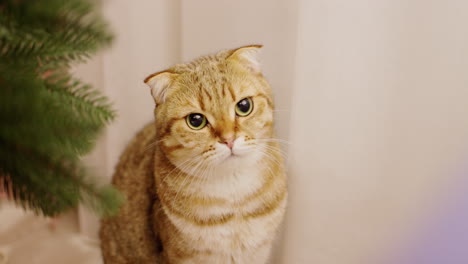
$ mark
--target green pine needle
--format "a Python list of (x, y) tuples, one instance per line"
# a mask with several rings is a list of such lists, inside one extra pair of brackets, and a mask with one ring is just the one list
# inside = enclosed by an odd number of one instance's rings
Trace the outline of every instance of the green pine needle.
[(69, 66), (87, 60), (97, 51), (108, 46), (113, 38), (102, 18), (94, 13), (94, 1), (80, 0), (37, 0), (33, 1), (11, 0), (0, 0), (0, 120), (2, 125), (0, 131), (0, 194), (6, 194), (19, 204), (36, 212), (50, 216), (74, 207), (81, 201), (100, 215), (115, 214), (123, 200), (119, 193), (112, 187), (98, 184), (83, 167), (79, 159), (93, 148), (96, 139), (103, 128), (115, 118), (115, 113), (106, 97), (89, 85), (83, 83), (69, 74)]

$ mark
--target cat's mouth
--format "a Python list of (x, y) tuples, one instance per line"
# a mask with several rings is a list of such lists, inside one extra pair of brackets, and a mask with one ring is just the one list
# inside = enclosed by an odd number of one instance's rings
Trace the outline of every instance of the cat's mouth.
[(239, 157), (239, 155), (237, 155), (231, 150), (229, 154), (227, 155), (226, 159), (234, 159)]
[(223, 162), (227, 162), (237, 160), (239, 157), (239, 155), (235, 154), (233, 150), (230, 150), (228, 153), (227, 150), (223, 156), (222, 161)]
[(240, 160), (244, 157), (245, 153), (237, 153), (233, 150), (229, 150), (231, 151), (225, 155), (224, 161), (236, 161)]
[(245, 148), (233, 147), (235, 148), (229, 148), (225, 147), (227, 148), (220, 149), (218, 153), (219, 157), (219, 161), (222, 163), (229, 162), (227, 163), (236, 162), (232, 165), (237, 164), (237, 161), (239, 161), (244, 160), (247, 155), (252, 152), (249, 149)]

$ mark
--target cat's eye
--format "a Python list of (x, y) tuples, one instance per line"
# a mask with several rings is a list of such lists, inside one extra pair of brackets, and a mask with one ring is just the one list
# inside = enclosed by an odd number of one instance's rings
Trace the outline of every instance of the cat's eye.
[(252, 98), (244, 98), (237, 103), (235, 107), (236, 114), (239, 116), (246, 116), (250, 114), (252, 112), (253, 108), (253, 103), (251, 99)]
[(197, 130), (201, 129), (206, 126), (207, 122), (206, 118), (204, 115), (197, 113), (191, 113), (193, 114), (189, 114), (186, 118), (187, 125), (192, 129)]

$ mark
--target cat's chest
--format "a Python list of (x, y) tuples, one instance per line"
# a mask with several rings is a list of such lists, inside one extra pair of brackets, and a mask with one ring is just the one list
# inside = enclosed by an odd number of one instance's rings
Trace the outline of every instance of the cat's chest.
[[(262, 243), (273, 236), (282, 216), (283, 209), (280, 208), (276, 211), (269, 215), (260, 217), (248, 217), (253, 213), (264, 207), (265, 198), (261, 195), (270, 195), (267, 193), (260, 193), (266, 184), (265, 179), (263, 172), (257, 169), (253, 169), (230, 175), (232, 178), (215, 181), (208, 183), (196, 190), (197, 195), (206, 195), (210, 197), (222, 198), (226, 203), (207, 205), (202, 205), (191, 208), (190, 214), (195, 216), (199, 219), (215, 219), (215, 221), (204, 224), (197, 223), (190, 219), (173, 215), (169, 215), (172, 221), (182, 232), (195, 241), (200, 248), (211, 248), (214, 246), (218, 247), (222, 250), (241, 250), (247, 248), (251, 248)], [(216, 219), (223, 219), (217, 222)]]
[(200, 250), (206, 250), (208, 249), (233, 254), (236, 252), (240, 254), (243, 252), (256, 248), (267, 241), (271, 241), (274, 236), (283, 215), (286, 201), (284, 200), (277, 210), (268, 215), (259, 217), (245, 217), (244, 213), (242, 209), (235, 209), (236, 212), (230, 220), (224, 223), (218, 223), (203, 225), (193, 223), (172, 215), (169, 218), (188, 239), (192, 241), (194, 246)]
[(214, 197), (228, 201), (233, 202), (240, 200), (259, 189), (262, 185), (264, 181), (264, 172), (258, 168), (244, 168), (246, 169), (228, 170), (219, 170), (213, 175), (212, 179), (206, 181), (194, 187), (194, 191), (201, 196), (210, 197)]

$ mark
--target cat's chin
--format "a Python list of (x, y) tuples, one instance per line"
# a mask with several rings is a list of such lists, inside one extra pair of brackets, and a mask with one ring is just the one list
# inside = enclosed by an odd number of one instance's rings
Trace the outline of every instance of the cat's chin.
[(244, 157), (237, 155), (231, 153), (226, 155), (221, 159), (218, 161), (216, 165), (219, 167), (233, 167), (241, 163), (244, 158)]
[(231, 155), (227, 156), (223, 162), (228, 162), (232, 163), (241, 162), (245, 157), (239, 155), (233, 154), (229, 154)]
[(238, 154), (230, 153), (225, 156), (216, 166), (221, 167), (225, 169), (237, 170), (238, 169), (252, 166), (256, 166), (257, 159), (256, 158), (254, 154), (255, 153), (243, 154)]

